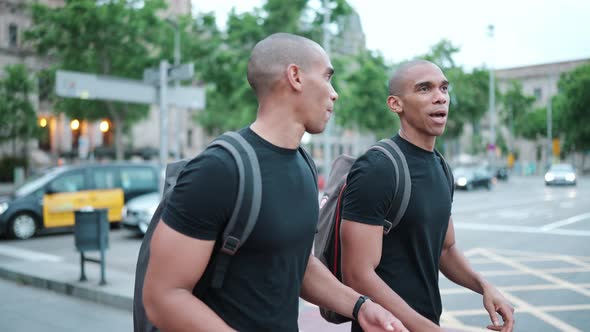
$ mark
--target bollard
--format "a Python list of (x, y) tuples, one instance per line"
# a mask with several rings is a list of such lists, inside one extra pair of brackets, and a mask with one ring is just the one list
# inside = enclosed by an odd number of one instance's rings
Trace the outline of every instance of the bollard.
[[(107, 213), (108, 209), (95, 209), (88, 207), (75, 212), (75, 224), (74, 229), (75, 241), (75, 245), (80, 254), (81, 273), (80, 277), (80, 281), (87, 281), (84, 264), (87, 260), (95, 263), (100, 263), (101, 267), (101, 276), (100, 285), (106, 285), (105, 270), (105, 252), (108, 247), (108, 239), (109, 225)], [(85, 257), (85, 251), (100, 251), (101, 256), (100, 260)]]

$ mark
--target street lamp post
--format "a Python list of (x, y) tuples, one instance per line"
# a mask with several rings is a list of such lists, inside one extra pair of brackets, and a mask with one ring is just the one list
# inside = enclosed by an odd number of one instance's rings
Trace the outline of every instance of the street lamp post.
[[(175, 107), (174, 126), (173, 134), (175, 138), (173, 145), (173, 153), (175, 159), (180, 159), (180, 154), (182, 137), (181, 133), (184, 132), (179, 128), (183, 125), (183, 121), (181, 121), (181, 109), (177, 106)], [(180, 34), (179, 25), (177, 20), (167, 19), (167, 21), (174, 29), (174, 65), (179, 66), (181, 61), (180, 38)], [(175, 87), (178, 88), (180, 84), (179, 80), (175, 78), (174, 83)]]
[[(496, 131), (495, 124), (496, 120), (495, 99), (495, 76), (493, 67), (491, 59), (489, 62), (489, 112), (490, 134), (490, 139), (488, 148), (488, 152), (490, 155), (490, 162), (493, 163), (495, 154), (496, 144)], [(488, 34), (490, 38), (490, 49), (493, 50), (492, 44), (494, 32), (494, 25), (490, 24), (488, 27)], [(490, 56), (492, 52), (490, 52)]]

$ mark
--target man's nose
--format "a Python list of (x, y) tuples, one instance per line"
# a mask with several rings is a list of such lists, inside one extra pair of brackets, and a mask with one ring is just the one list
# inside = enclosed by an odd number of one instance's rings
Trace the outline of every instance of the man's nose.
[(436, 90), (438, 91), (435, 97), (435, 103), (438, 104), (445, 104), (448, 102), (449, 98), (448, 92), (444, 91), (443, 91), (440, 89)]
[(336, 90), (332, 88), (332, 91), (330, 97), (333, 101), (336, 101), (339, 97), (338, 93), (335, 91)]

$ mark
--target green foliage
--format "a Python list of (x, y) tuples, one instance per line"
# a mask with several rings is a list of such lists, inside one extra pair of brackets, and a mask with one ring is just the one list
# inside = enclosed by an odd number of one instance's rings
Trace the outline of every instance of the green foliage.
[[(530, 111), (520, 115), (515, 119), (514, 128), (515, 132), (519, 135), (527, 139), (531, 139), (533, 140), (538, 138), (541, 136), (546, 136), (547, 130), (547, 109), (544, 107), (540, 108), (536, 108), (534, 111)], [(553, 118), (556, 119), (555, 112)]]
[[(63, 7), (53, 8), (34, 1), (31, 6), (32, 22), (30, 29), (25, 33), (25, 37), (40, 54), (49, 56), (57, 62), (56, 68), (136, 79), (141, 79), (145, 67), (156, 64), (162, 50), (160, 46), (166, 40), (170, 40), (170, 31), (164, 28), (164, 22), (157, 16), (157, 12), (165, 7), (162, 0), (147, 1), (133, 0), (116, 0), (99, 2), (92, 0), (66, 0)], [(122, 157), (122, 147), (119, 140), (124, 128), (147, 116), (148, 107), (143, 105), (87, 100), (56, 98), (55, 109), (66, 114), (70, 117), (93, 120), (108, 117), (115, 123), (118, 158)]]
[[(523, 124), (523, 118), (527, 116), (531, 111), (535, 98), (531, 96), (524, 95), (522, 91), (522, 84), (516, 81), (512, 81), (509, 88), (501, 97), (502, 110), (500, 113), (500, 120), (509, 127), (513, 135), (526, 137), (525, 133), (518, 131), (527, 126), (527, 124)], [(541, 131), (541, 129), (534, 129), (530, 128), (525, 129), (527, 134)], [(516, 122), (520, 123), (519, 126), (515, 126)]]
[(389, 68), (380, 54), (369, 51), (365, 51), (350, 59), (336, 59), (335, 87), (339, 93), (339, 99), (337, 103), (336, 118), (338, 123), (346, 127), (358, 128), (362, 131), (369, 131), (374, 133), (379, 137), (391, 137), (399, 127), (399, 118), (388, 107), (386, 102), (388, 87), (388, 78)]
[(30, 96), (33, 91), (33, 82), (29, 77), (29, 73), (26, 67), (22, 64), (5, 66), (0, 81), (0, 142), (4, 142), (12, 140), (27, 140), (34, 137), (38, 134), (37, 117), (36, 113), (31, 102)]
[[(196, 115), (196, 119), (208, 133), (213, 134), (242, 127), (253, 121), (257, 111), (257, 101), (253, 92), (248, 84), (246, 76), (248, 60), (252, 49), (258, 41), (273, 33), (280, 32), (294, 33), (309, 37), (321, 44), (321, 19), (320, 10), (309, 7), (309, 0), (284, 1), (278, 0), (267, 0), (261, 8), (256, 8), (249, 12), (237, 14), (234, 10), (230, 12), (227, 22), (227, 30), (223, 32), (219, 31), (211, 17), (203, 15), (196, 20), (193, 30), (196, 48), (213, 46), (197, 58), (193, 57), (196, 63), (204, 64), (197, 67), (199, 78), (207, 83), (207, 107)], [(331, 21), (336, 22), (339, 17), (347, 13), (348, 6), (345, 0), (333, 0)]]
[(563, 135), (564, 139), (563, 145), (565, 150), (576, 151), (585, 151), (590, 149), (590, 127), (584, 122), (590, 114), (590, 63), (577, 68), (570, 72), (563, 74), (560, 79), (558, 85), (560, 93), (554, 100), (554, 114), (558, 114), (557, 119), (558, 130), (552, 131), (556, 134)]

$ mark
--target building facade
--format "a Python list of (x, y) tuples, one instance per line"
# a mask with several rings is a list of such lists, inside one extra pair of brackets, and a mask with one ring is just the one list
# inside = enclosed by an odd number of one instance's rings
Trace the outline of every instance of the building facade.
[[(503, 93), (509, 89), (512, 81), (518, 81), (522, 86), (523, 94), (535, 97), (534, 108), (547, 107), (552, 97), (558, 93), (558, 84), (561, 74), (571, 71), (577, 67), (584, 64), (590, 63), (590, 59), (579, 59), (574, 60), (495, 70), (495, 75), (499, 90)], [(550, 163), (555, 159), (552, 155), (552, 141), (549, 140), (546, 135), (535, 140), (520, 139), (512, 137), (508, 128), (500, 128), (500, 133), (508, 144), (513, 144), (514, 149), (519, 155), (520, 171), (525, 174), (533, 174), (543, 172), (546, 165)], [(558, 133), (553, 133), (553, 137), (558, 136)]]

